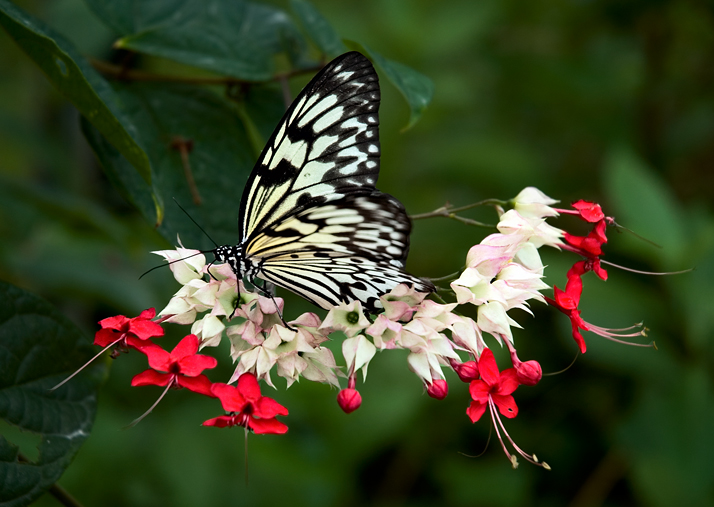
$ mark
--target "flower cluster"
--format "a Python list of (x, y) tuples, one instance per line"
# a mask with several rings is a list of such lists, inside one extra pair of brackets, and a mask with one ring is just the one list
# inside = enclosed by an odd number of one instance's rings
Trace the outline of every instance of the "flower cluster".
[[(578, 200), (570, 211), (551, 207), (556, 201), (530, 186), (509, 202), (509, 211), (497, 206), (499, 217), (497, 231), (469, 249), (464, 269), (450, 284), (453, 301), (448, 303), (436, 295), (418, 292), (403, 283), (380, 297), (381, 312), (366, 316), (358, 300), (332, 308), (323, 319), (310, 311), (287, 323), (283, 319), (283, 299), (250, 291), (228, 266), (208, 264), (202, 252), (181, 248), (157, 253), (166, 259), (181, 287), (157, 317), (151, 308), (132, 320), (122, 316), (102, 320), (94, 343), (117, 350), (135, 349), (147, 356), (150, 369), (134, 377), (132, 385), (157, 385), (165, 388), (162, 398), (170, 388), (183, 388), (218, 399), (228, 414), (210, 419), (203, 425), (221, 427), (240, 426), (258, 433), (285, 433), (288, 427), (275, 417), (288, 415), (287, 408), (260, 394), (258, 381), (263, 380), (273, 388), (272, 372), (286, 379), (288, 387), (301, 378), (330, 384), (340, 389), (337, 400), (343, 411), (349, 413), (360, 407), (363, 399), (356, 387), (360, 370), (365, 382), (369, 364), (379, 350), (406, 349), (408, 367), (421, 380), (428, 395), (439, 400), (448, 395), (447, 371), (452, 370), (461, 381), (468, 383), (471, 400), (465, 412), (474, 423), (488, 410), (500, 443), (515, 468), (517, 454), (534, 464), (549, 466), (521, 450), (510, 437), (499, 415), (512, 419), (519, 412), (513, 394), (520, 385), (533, 386), (541, 380), (542, 369), (536, 360), (521, 361), (517, 355), (512, 329), (521, 327), (508, 313), (517, 308), (531, 314), (531, 300), (552, 305), (570, 318), (574, 337), (582, 353), (586, 350), (581, 330), (591, 331), (610, 338), (634, 335), (594, 326), (581, 319), (579, 307), (583, 276), (591, 270), (604, 281), (608, 273), (601, 267), (602, 246), (607, 242), (605, 231), (612, 222), (596, 204)], [(568, 272), (565, 292), (554, 286), (553, 298), (541, 294), (548, 288), (539, 251), (543, 245), (582, 256)], [(197, 353), (201, 348), (217, 346), (224, 338), (230, 341), (230, 355), (237, 368), (227, 384), (211, 382), (202, 372), (217, 365), (215, 358)], [(191, 331), (170, 354), (150, 339), (163, 336), (163, 323), (191, 325)], [(561, 215), (576, 215), (594, 227), (586, 236), (575, 236), (546, 222)], [(509, 352), (512, 367), (500, 371), (488, 342), (490, 336)], [(338, 363), (326, 342), (341, 337), (342, 366)], [(516, 451), (510, 454), (506, 442)]]

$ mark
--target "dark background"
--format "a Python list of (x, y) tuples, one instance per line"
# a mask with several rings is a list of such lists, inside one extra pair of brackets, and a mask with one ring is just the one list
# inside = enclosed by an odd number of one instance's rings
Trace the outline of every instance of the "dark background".
[[(516, 443), (551, 464), (551, 472), (525, 464), (513, 471), (493, 435), (487, 452), (477, 459), (489, 437), (487, 418), (473, 426), (464, 414), (469, 397), (465, 386), (451, 374), (449, 398), (440, 402), (427, 397), (399, 351), (379, 354), (371, 363), (362, 409), (346, 417), (338, 408), (334, 389), (304, 381), (285, 392), (283, 380), (273, 376), (279, 391), (263, 390), (290, 408), (287, 436), (249, 437), (249, 486), (244, 481), (243, 432), (200, 428), (200, 422), (219, 413), (215, 402), (184, 392), (172, 392), (148, 418), (132, 430), (120, 430), (158, 397), (159, 388), (130, 388), (129, 379), (145, 367), (141, 358), (128, 356), (114, 363), (102, 393), (94, 432), (60, 482), (85, 505), (178, 506), (269, 505), (288, 501), (294, 505), (519, 505), (626, 506), (710, 505), (714, 502), (712, 358), (714, 278), (714, 3), (703, 1), (430, 1), (384, 0), (314, 3), (344, 38), (361, 40), (387, 57), (404, 63), (434, 79), (436, 95), (419, 123), (402, 133), (409, 112), (397, 92), (383, 80), (381, 189), (398, 197), (411, 213), (427, 212), (448, 202), (460, 205), (491, 197), (507, 199), (529, 184), (566, 203), (579, 198), (597, 200), (622, 224), (660, 246), (611, 230), (606, 259), (638, 270), (659, 271), (696, 270), (679, 276), (643, 276), (611, 268), (607, 284), (586, 276), (582, 308), (585, 320), (608, 327), (624, 327), (643, 319), (659, 351), (617, 345), (587, 332), (588, 351), (566, 372), (515, 392), (521, 414), (506, 425)], [(117, 193), (102, 173), (79, 130), (78, 115), (4, 32), (0, 34), (0, 277), (49, 299), (91, 336), (99, 319), (119, 313), (133, 315), (150, 306), (162, 307), (178, 287), (166, 270), (137, 281), (138, 275), (159, 262), (148, 251), (170, 247)], [(461, 269), (467, 250), (488, 232), (443, 219), (416, 222), (409, 267), (416, 275), (441, 276)], [(521, 359), (538, 359), (547, 373), (564, 369), (576, 354), (566, 317), (535, 303), (536, 320), (522, 312), (514, 315), (525, 329), (514, 332)], [(79, 0), (25, 1), (18, 4), (73, 40), (83, 54), (110, 59), (112, 36)], [(562, 286), (573, 255), (544, 251), (548, 284)], [(286, 305), (294, 315), (311, 308), (289, 296)], [(226, 349), (216, 350), (225, 375), (231, 372)], [(468, 216), (493, 222), (490, 211), (478, 210)], [(160, 70), (167, 64), (148, 58), (147, 67)], [(293, 96), (308, 78), (293, 79)], [(562, 219), (556, 225), (576, 229), (579, 224)], [(46, 495), (38, 505), (57, 505)], [(238, 202), (224, 213), (237, 215)]]

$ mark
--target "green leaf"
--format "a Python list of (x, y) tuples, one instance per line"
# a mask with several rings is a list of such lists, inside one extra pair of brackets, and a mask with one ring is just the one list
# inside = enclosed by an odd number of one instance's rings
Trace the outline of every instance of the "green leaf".
[(324, 55), (331, 57), (335, 57), (347, 51), (347, 48), (337, 33), (327, 20), (311, 3), (306, 0), (291, 0), (291, 8), (298, 18), (307, 35), (311, 39)]
[(161, 57), (237, 78), (252, 81), (263, 81), (271, 79), (275, 75), (274, 58), (283, 53), (292, 61), (300, 61), (305, 51), (305, 43), (296, 27), (285, 12), (274, 7), (240, 0), (211, 0), (199, 2), (188, 2), (180, 0), (160, 0), (149, 2), (126, 2), (111, 0), (88, 0), (89, 5), (98, 16), (122, 36), (114, 46)]
[(625, 148), (618, 148), (611, 152), (605, 164), (604, 171), (605, 183), (618, 223), (662, 247), (658, 248), (631, 235), (622, 235), (621, 240), (626, 246), (637, 250), (643, 255), (658, 262), (666, 272), (691, 266), (681, 265), (687, 245), (686, 236), (686, 224), (683, 219), (683, 214), (674, 196), (668, 186), (630, 150)]
[(714, 394), (712, 390), (710, 376), (705, 365), (689, 363), (685, 366), (676, 365), (671, 360), (671, 366), (660, 371), (659, 375), (644, 387), (641, 394), (633, 404), (631, 417), (619, 428), (618, 439), (632, 465), (630, 474), (636, 494), (641, 498), (641, 504), (655, 507), (675, 505), (714, 505), (714, 495), (711, 482), (714, 459), (711, 450), (714, 446)]
[(410, 119), (404, 130), (411, 128), (419, 119), (432, 99), (434, 91), (433, 82), (426, 76), (402, 64), (388, 59), (375, 52), (365, 45), (354, 41), (346, 41), (350, 48), (364, 53), (372, 60), (376, 67), (384, 73), (390, 81), (405, 98), (410, 109)]
[(90, 432), (96, 412), (97, 392), (104, 369), (103, 363), (96, 363), (53, 392), (49, 390), (92, 357), (94, 350), (78, 328), (44, 300), (13, 286), (0, 282), (0, 400), (0, 417), (14, 427), (40, 436), (38, 459), (27, 462), (19, 462), (19, 448), (4, 437), (0, 438), (0, 506), (15, 506), (28, 505), (59, 479)]
[[(195, 86), (144, 83), (116, 84), (118, 93), (133, 121), (140, 126), (138, 136), (153, 162), (154, 172), (152, 188), (135, 177), (125, 160), (89, 126), (85, 125), (85, 135), (113, 181), (149, 221), (156, 220), (155, 206), (161, 208), (158, 230), (169, 242), (175, 243), (178, 233), (186, 247), (206, 249), (214, 246), (172, 201), (174, 197), (219, 243), (235, 243), (238, 238), (238, 213), (243, 187), (254, 165), (256, 156), (247, 131), (236, 111), (237, 107), (234, 103), (207, 90)], [(256, 130), (265, 136), (264, 122), (270, 121), (273, 129), (283, 111), (281, 92), (277, 87), (252, 86), (243, 97), (236, 99), (244, 102), (243, 113), (254, 120)], [(188, 168), (195, 183), (191, 184), (176, 143), (180, 139), (188, 143)], [(193, 202), (196, 196), (201, 197), (200, 205)]]
[(107, 139), (136, 169), (144, 180), (151, 182), (151, 167), (146, 154), (133, 138), (133, 126), (122, 113), (120, 103), (107, 83), (76, 50), (73, 45), (41, 22), (18, 8), (7, 0), (0, 0), (0, 24), (22, 49), (40, 68), (50, 81)]

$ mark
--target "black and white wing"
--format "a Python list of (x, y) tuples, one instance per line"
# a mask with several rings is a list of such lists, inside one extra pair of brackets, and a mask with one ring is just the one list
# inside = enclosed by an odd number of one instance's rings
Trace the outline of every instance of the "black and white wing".
[(409, 247), (410, 222), (400, 202), (392, 197), (375, 190), (370, 193), (351, 193), (339, 199), (320, 205), (307, 208), (285, 220), (276, 227), (257, 235), (247, 246), (252, 258), (261, 258), (259, 270), (261, 278), (294, 292), (317, 305), (326, 308), (359, 299), (367, 311), (375, 311), (382, 307), (378, 297), (388, 292), (401, 283), (405, 283), (425, 293), (435, 290), (431, 283), (408, 274), (403, 270)]
[(377, 74), (369, 60), (359, 53), (351, 52), (338, 57), (321, 70), (293, 102), (263, 150), (246, 185), (241, 202), (240, 212), (241, 242), (250, 241), (252, 236), (276, 224), (299, 209), (324, 203), (355, 191), (371, 191), (378, 177), (380, 149), (378, 130), (378, 113), (380, 94)]

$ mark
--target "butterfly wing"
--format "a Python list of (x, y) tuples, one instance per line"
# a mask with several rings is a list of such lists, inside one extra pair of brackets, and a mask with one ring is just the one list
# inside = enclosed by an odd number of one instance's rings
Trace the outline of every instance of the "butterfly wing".
[(349, 193), (374, 189), (379, 170), (378, 110), (380, 98), (378, 78), (371, 63), (361, 53), (351, 52), (338, 57), (321, 70), (293, 102), (263, 150), (246, 185), (240, 206), (241, 242), (248, 242), (257, 234), (299, 209), (338, 199)]
[(283, 221), (276, 227), (263, 231), (249, 243), (247, 253), (254, 260), (260, 259), (260, 278), (292, 291), (319, 306), (326, 308), (359, 299), (367, 310), (374, 311), (381, 307), (379, 297), (403, 282), (423, 292), (435, 290), (431, 283), (408, 274), (403, 269), (409, 246), (410, 222), (401, 204), (392, 197), (375, 190), (369, 193), (352, 193), (333, 201), (304, 209)]

